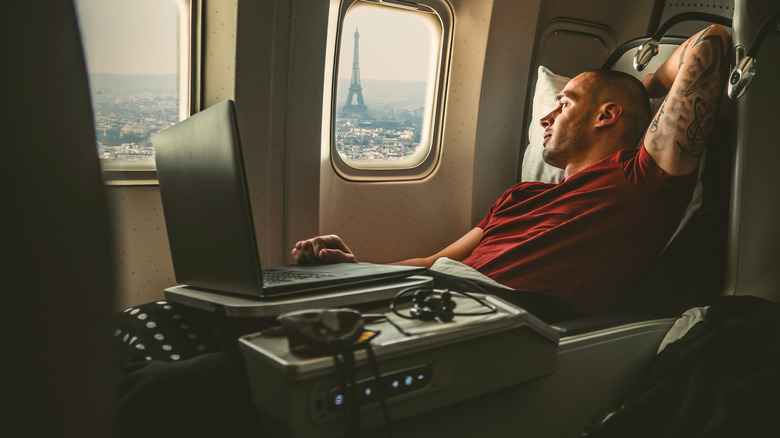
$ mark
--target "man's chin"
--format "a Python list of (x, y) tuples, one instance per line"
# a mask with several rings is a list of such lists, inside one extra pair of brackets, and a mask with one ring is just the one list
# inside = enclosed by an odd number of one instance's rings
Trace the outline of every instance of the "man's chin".
[(554, 153), (553, 153), (548, 149), (544, 149), (542, 152), (542, 158), (545, 163), (553, 167), (561, 169), (562, 167), (558, 164), (556, 164), (557, 162), (556, 158)]

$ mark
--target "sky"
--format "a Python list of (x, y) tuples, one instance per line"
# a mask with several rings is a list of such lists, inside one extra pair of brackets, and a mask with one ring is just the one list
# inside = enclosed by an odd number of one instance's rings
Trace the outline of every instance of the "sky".
[(178, 73), (177, 62), (178, 2), (174, 0), (75, 0), (79, 23), (86, 54), (89, 73), (160, 74), (174, 74)]
[(431, 68), (435, 67), (440, 43), (441, 24), (431, 14), (412, 12), (387, 6), (367, 4), (357, 4), (347, 12), (344, 22), (339, 64), (339, 76), (343, 78), (351, 78), (353, 58), (355, 28), (359, 33), (359, 58), (361, 79), (385, 79), (415, 81), (423, 81), (428, 80)]
[[(155, 74), (177, 74), (177, 39), (179, 10), (184, 10), (181, 0), (75, 0), (89, 71), (94, 73)], [(433, 15), (372, 4), (356, 4), (347, 13), (344, 21), (339, 76), (347, 79), (351, 77), (355, 28), (359, 31), (361, 79), (385, 79), (415, 81), (428, 81), (439, 50), (441, 25)]]

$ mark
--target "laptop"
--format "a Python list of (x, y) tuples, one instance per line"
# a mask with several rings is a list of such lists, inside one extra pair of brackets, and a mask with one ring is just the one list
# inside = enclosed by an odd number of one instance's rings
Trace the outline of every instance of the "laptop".
[[(152, 136), (162, 203), (176, 280), (182, 286), (174, 289), (179, 293), (192, 289), (198, 297), (219, 300), (219, 296), (230, 296), (229, 302), (234, 303), (237, 296), (256, 300), (288, 300), (289, 296), (347, 289), (371, 291), (367, 284), (403, 278), (422, 273), (425, 268), (394, 265), (351, 263), (315, 265), (288, 265), (262, 269), (259, 256), (233, 101), (227, 100), (210, 107), (175, 125)], [(350, 300), (341, 293), (335, 293), (344, 301)]]

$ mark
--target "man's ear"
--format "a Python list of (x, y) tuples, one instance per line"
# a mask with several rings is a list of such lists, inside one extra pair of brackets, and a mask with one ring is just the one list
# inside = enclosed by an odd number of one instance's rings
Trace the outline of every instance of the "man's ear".
[(596, 127), (606, 127), (614, 125), (619, 119), (622, 113), (622, 106), (615, 102), (607, 102), (599, 107), (597, 114)]

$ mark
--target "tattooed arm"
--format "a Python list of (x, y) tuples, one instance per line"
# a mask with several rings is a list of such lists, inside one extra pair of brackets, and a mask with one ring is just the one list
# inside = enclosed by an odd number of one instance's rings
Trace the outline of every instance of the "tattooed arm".
[(731, 40), (727, 31), (719, 25), (713, 25), (689, 38), (654, 74), (646, 76), (643, 82), (651, 96), (656, 97), (668, 93), (646, 133), (644, 139), (645, 148), (663, 170), (672, 175), (685, 175), (696, 168), (717, 117), (728, 73), (731, 45)]

